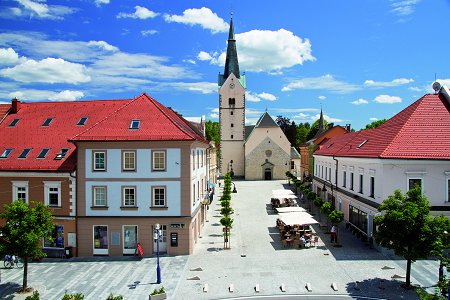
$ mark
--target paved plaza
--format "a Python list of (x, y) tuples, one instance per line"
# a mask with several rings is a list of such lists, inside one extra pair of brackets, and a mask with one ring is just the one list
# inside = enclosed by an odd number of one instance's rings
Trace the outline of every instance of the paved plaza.
[[(192, 256), (161, 257), (162, 281), (170, 299), (219, 299), (255, 296), (261, 297), (275, 295), (282, 296), (297, 295), (303, 297), (315, 295), (332, 296), (328, 299), (346, 296), (357, 298), (361, 296), (385, 299), (418, 299), (414, 291), (407, 291), (400, 287), (406, 268), (406, 262), (389, 254), (379, 252), (357, 239), (343, 225), (340, 230), (341, 247), (333, 247), (324, 229), (312, 226), (320, 238), (318, 246), (305, 249), (283, 248), (275, 223), (277, 216), (268, 205), (272, 190), (286, 187), (286, 181), (236, 181), (237, 194), (232, 194), (232, 206), (235, 210), (230, 250), (224, 250), (218, 198), (222, 192), (219, 188), (208, 212), (208, 218)], [(156, 257), (140, 259), (127, 257), (95, 258), (74, 258), (67, 260), (48, 260), (38, 263), (31, 263), (29, 269), (29, 285), (39, 290), (42, 299), (61, 299), (65, 291), (84, 293), (86, 299), (106, 299), (110, 293), (123, 295), (125, 299), (147, 299), (152, 290), (161, 286), (156, 284)], [(430, 260), (424, 260), (412, 264), (412, 283), (433, 290), (437, 280), (438, 262)], [(22, 269), (1, 269), (0, 299), (24, 299), (25, 296), (14, 294), (22, 279)], [(331, 289), (333, 282), (338, 290)], [(207, 292), (203, 290), (205, 285), (209, 286)], [(307, 283), (311, 288), (311, 292), (306, 289)], [(257, 284), (260, 292), (254, 291)], [(232, 293), (229, 289), (230, 285), (234, 288)], [(280, 290), (283, 284), (285, 291)]]

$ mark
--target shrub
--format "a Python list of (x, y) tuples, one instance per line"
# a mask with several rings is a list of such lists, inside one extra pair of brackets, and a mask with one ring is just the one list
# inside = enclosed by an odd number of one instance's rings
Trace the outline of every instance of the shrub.
[(154, 289), (150, 295), (156, 295), (165, 293), (165, 289), (163, 285), (160, 289)]
[(71, 294), (67, 294), (67, 291), (66, 291), (62, 299), (63, 300), (82, 300), (84, 299), (84, 295), (80, 293)]
[(115, 296), (111, 293), (106, 300), (123, 300), (123, 296), (120, 295), (116, 296)]
[(36, 290), (35, 290), (32, 295), (26, 297), (25, 300), (40, 300), (40, 296), (38, 291)]

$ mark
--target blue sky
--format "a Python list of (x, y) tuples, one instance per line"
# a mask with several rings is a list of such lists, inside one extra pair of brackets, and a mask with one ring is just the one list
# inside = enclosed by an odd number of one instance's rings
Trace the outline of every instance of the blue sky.
[(317, 119), (321, 106), (327, 121), (342, 125), (349, 123), (357, 130), (375, 120), (391, 117), (425, 94), (433, 92), (431, 86), (435, 77), (442, 83), (450, 86), (450, 40), (448, 36), (450, 25), (450, 0), (348, 0), (344, 1), (328, 0), (305, 1), (287, 0), (278, 2), (252, 1), (189, 1), (67, 0), (56, 1), (34, 0), (1, 0), (0, 8), (0, 102), (7, 103), (14, 97), (27, 101), (61, 101), (130, 98), (146, 92), (165, 105), (173, 108), (186, 117), (205, 116), (207, 120), (218, 120), (217, 74), (223, 70), (231, 10), (233, 15), (241, 73), (246, 71), (247, 85), (246, 122), (252, 124), (266, 109), (273, 116), (282, 115), (296, 122), (312, 122)]

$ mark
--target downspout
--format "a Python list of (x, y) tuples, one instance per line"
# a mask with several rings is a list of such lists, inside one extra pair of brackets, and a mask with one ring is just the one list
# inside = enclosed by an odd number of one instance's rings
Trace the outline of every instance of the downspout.
[[(77, 189), (78, 189), (77, 175), (76, 168), (74, 171), (70, 173), (69, 174), (70, 177), (75, 179), (75, 199), (73, 199), (75, 204), (75, 213), (76, 237), (76, 250), (77, 248), (76, 256), (79, 256), (78, 249), (78, 245), (79, 245), (78, 240), (78, 236), (79, 236), (78, 231), (78, 227), (77, 208), (77, 199), (78, 193)], [(75, 175), (72, 175), (73, 172)]]
[(333, 161), (334, 159), (336, 163), (335, 174), (335, 186), (336, 196), (336, 200), (337, 200), (338, 184), (338, 161), (335, 157), (334, 155), (333, 157)]

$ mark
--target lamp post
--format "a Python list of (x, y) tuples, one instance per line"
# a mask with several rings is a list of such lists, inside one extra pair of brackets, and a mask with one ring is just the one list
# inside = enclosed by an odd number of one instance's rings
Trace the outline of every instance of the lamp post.
[(237, 188), (236, 190), (235, 184), (236, 183), (232, 182), (233, 186), (233, 190), (232, 193), (237, 193)]
[(159, 248), (159, 242), (161, 241), (162, 235), (162, 230), (160, 229), (160, 225), (158, 222), (156, 225), (155, 223), (154, 236), (154, 240), (156, 241), (157, 245), (157, 282), (155, 283), (159, 284), (162, 282), (161, 277), (160, 261)]

